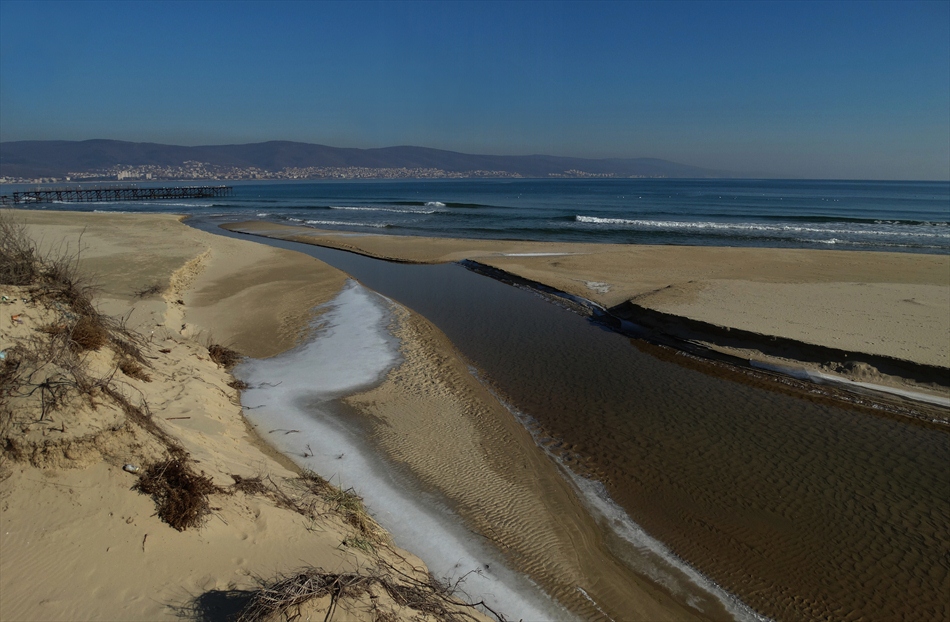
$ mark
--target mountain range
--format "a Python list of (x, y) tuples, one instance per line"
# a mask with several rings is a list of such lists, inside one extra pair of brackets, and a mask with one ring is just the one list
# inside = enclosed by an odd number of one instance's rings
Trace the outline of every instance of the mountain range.
[(183, 146), (96, 139), (81, 141), (14, 141), (0, 143), (0, 176), (28, 178), (43, 177), (61, 177), (68, 174), (103, 170), (118, 166), (179, 166), (190, 160), (223, 167), (254, 168), (275, 172), (288, 168), (324, 167), (329, 168), (363, 167), (376, 168), (438, 169), (449, 172), (493, 171), (530, 177), (573, 176), (579, 172), (587, 175), (698, 178), (735, 176), (727, 172), (697, 167), (654, 158), (619, 158), (595, 159), (540, 155), (509, 156), (467, 154), (423, 147), (403, 146), (370, 149), (342, 148), (300, 142), (280, 141), (233, 145)]

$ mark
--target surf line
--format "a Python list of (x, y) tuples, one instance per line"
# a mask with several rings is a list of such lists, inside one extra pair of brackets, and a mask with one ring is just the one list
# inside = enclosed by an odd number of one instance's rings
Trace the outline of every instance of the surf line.
[[(234, 370), (235, 376), (249, 384), (241, 397), (246, 416), (268, 441), (302, 468), (309, 469), (343, 488), (352, 487), (362, 496), (371, 515), (391, 534), (398, 545), (421, 557), (434, 575), (452, 580), (464, 576), (464, 591), (475, 600), (482, 600), (511, 619), (570, 619), (568, 612), (554, 608), (553, 602), (528, 579), (506, 567), (502, 557), (477, 539), (449, 509), (412, 493), (393, 476), (393, 472), (354, 428), (335, 415), (339, 399), (376, 386), (401, 361), (399, 342), (389, 331), (395, 302), (349, 279), (336, 297), (318, 308), (311, 339), (293, 349), (269, 359), (250, 359)], [(295, 434), (267, 434), (268, 430), (300, 430)]]

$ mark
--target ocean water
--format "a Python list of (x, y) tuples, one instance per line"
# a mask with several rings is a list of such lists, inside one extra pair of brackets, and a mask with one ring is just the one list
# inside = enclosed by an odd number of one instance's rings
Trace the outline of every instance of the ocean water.
[[(185, 212), (227, 220), (256, 219), (328, 229), (410, 235), (586, 242), (820, 248), (950, 254), (950, 182), (807, 181), (799, 180), (710, 180), (626, 179), (622, 180), (476, 180), (234, 183), (234, 195), (225, 199), (92, 204), (70, 204), (70, 209)], [(25, 187), (5, 186), (2, 193)]]

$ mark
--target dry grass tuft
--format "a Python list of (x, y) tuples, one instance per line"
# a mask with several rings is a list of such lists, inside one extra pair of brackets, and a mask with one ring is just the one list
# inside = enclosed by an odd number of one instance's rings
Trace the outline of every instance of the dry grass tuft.
[(93, 316), (82, 316), (75, 324), (72, 329), (70, 336), (71, 345), (79, 351), (94, 351), (98, 350), (109, 343), (110, 339), (109, 333), (103, 322), (99, 321), (97, 317)]
[(20, 286), (32, 284), (39, 280), (41, 272), (41, 261), (35, 246), (26, 234), (24, 228), (16, 226), (8, 217), (0, 217), (0, 284)]
[(321, 496), (328, 503), (333, 510), (342, 514), (347, 524), (356, 529), (360, 537), (348, 541), (359, 548), (365, 548), (368, 542), (377, 540), (380, 528), (368, 513), (361, 497), (351, 488), (345, 490), (330, 486)]
[(214, 343), (208, 345), (208, 350), (211, 360), (220, 366), (228, 370), (240, 363), (243, 357), (237, 352), (229, 347)]
[(136, 298), (145, 298), (159, 294), (163, 292), (165, 288), (159, 283), (154, 283), (134, 291), (133, 294)]
[(173, 459), (152, 465), (143, 472), (134, 488), (153, 497), (158, 505), (158, 517), (180, 532), (188, 528), (200, 526), (210, 512), (209, 495), (219, 490), (206, 475), (195, 473), (184, 459)]
[(248, 495), (265, 495), (269, 490), (260, 477), (249, 478), (245, 478), (239, 475), (233, 474), (231, 476), (234, 481), (232, 488), (235, 490), (240, 491)]

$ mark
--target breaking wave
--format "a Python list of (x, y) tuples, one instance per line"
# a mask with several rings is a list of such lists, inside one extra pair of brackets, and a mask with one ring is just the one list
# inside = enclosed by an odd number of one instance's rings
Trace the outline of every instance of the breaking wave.
[(612, 225), (616, 227), (635, 229), (690, 230), (705, 230), (714, 232), (800, 234), (820, 234), (862, 236), (868, 235), (925, 238), (950, 241), (950, 231), (920, 231), (921, 227), (947, 229), (938, 225), (900, 225), (882, 221), (876, 226), (860, 227), (828, 227), (785, 224), (735, 223), (700, 221), (677, 221), (610, 218), (576, 215), (574, 220), (579, 223), (598, 225)]

